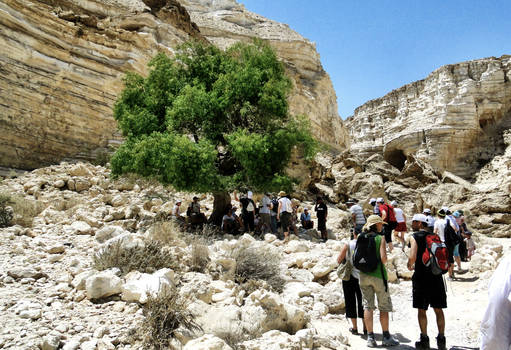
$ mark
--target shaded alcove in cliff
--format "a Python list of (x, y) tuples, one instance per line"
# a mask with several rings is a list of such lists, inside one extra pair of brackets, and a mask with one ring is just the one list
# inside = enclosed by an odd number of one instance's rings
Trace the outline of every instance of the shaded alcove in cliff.
[(400, 170), (402, 170), (403, 169), (407, 158), (403, 151), (399, 149), (394, 149), (392, 150), (384, 153), (384, 159), (389, 163)]

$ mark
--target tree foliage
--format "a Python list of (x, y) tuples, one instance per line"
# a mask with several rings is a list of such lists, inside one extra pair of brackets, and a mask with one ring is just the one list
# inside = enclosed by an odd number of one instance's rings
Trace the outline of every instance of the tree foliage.
[(150, 74), (145, 78), (135, 73), (128, 73), (124, 78), (125, 87), (114, 107), (114, 116), (126, 140), (111, 159), (112, 174), (135, 173), (145, 176), (156, 176), (161, 182), (173, 185), (176, 189), (201, 192), (223, 191), (245, 186), (262, 191), (267, 190), (290, 189), (293, 180), (286, 176), (284, 170), (290, 159), (292, 150), (296, 147), (302, 147), (308, 157), (313, 157), (317, 144), (310, 134), (306, 118), (289, 116), (287, 98), (292, 85), (281, 63), (270, 46), (258, 40), (250, 44), (237, 43), (224, 52), (214, 46), (196, 42), (189, 42), (179, 47), (175, 56), (171, 58), (159, 53), (149, 64)]

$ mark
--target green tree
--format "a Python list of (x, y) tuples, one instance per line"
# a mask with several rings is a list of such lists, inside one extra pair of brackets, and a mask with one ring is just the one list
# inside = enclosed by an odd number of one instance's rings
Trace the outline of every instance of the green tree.
[(163, 183), (170, 184), (179, 190), (214, 193), (215, 200), (212, 222), (218, 223), (230, 198), (227, 191), (244, 187), (257, 191), (290, 190), (294, 181), (284, 173), (293, 149), (299, 146), (310, 159), (315, 154), (317, 144), (309, 132), (310, 128), (306, 118), (289, 116), (287, 97), (292, 86), (283, 66), (271, 48), (260, 40), (250, 44), (239, 43), (223, 51), (214, 46), (196, 42), (186, 43), (179, 47), (175, 56), (171, 58), (159, 53), (149, 64), (150, 74), (145, 78), (135, 73), (128, 73), (124, 79), (125, 87), (114, 107), (114, 116), (126, 140), (111, 158), (111, 165), (114, 176), (125, 173), (135, 173), (145, 176), (154, 176)]

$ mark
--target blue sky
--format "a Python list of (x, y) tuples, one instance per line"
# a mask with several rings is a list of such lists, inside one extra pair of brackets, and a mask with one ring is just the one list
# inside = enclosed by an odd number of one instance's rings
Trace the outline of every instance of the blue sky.
[(499, 57), (504, 54), (511, 54), (511, 0), (314, 0), (237, 0), (249, 10), (271, 19), (288, 24), (293, 29), (316, 44), (324, 68), (330, 75), (337, 95), (340, 115), (344, 119), (353, 114), (353, 110), (370, 99), (377, 98), (405, 84), (425, 78), (429, 73), (443, 65), (492, 56)]

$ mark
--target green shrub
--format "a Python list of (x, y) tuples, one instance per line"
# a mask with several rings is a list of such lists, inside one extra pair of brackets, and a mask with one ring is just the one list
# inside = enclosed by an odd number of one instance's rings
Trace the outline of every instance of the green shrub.
[(266, 281), (271, 288), (277, 292), (282, 292), (284, 283), (285, 281), (281, 275), (280, 266), (280, 256), (276, 253), (270, 250), (262, 250), (250, 247), (235, 250), (231, 256), (236, 260), (236, 266), (234, 274), (234, 280), (241, 285), (248, 283), (247, 287), (255, 284), (250, 280), (259, 280)]
[(94, 268), (100, 271), (115, 267), (119, 268), (124, 275), (132, 271), (137, 271), (151, 273), (162, 268), (170, 268), (175, 270), (179, 269), (180, 264), (169, 249), (157, 241), (153, 241), (145, 242), (144, 246), (139, 246), (128, 248), (124, 248), (121, 240), (111, 244), (93, 256), (93, 262)]
[(201, 327), (195, 322), (193, 314), (187, 310), (188, 303), (183, 299), (179, 297), (179, 293), (173, 288), (166, 288), (156, 297), (150, 297), (144, 307), (144, 312), (145, 318), (142, 324), (141, 330), (146, 346), (156, 349), (168, 349), (174, 336), (174, 331), (180, 327), (183, 327), (192, 331), (202, 331)]

